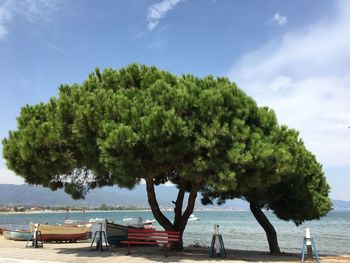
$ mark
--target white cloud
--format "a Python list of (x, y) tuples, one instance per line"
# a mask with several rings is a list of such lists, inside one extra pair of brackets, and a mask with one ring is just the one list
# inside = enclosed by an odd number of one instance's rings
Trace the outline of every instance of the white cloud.
[(0, 40), (6, 38), (7, 34), (8, 34), (8, 30), (6, 26), (6, 25), (12, 18), (12, 12), (11, 12), (9, 7), (10, 5), (9, 1), (7, 1), (0, 5)]
[(232, 68), (229, 74), (230, 78), (257, 100), (260, 105), (267, 105), (275, 110), (280, 122), (300, 131), (306, 145), (325, 166), (350, 166), (350, 160), (350, 102), (350, 2), (338, 2), (336, 17), (327, 20), (323, 20), (295, 31), (287, 33), (280, 39), (275, 39), (261, 48), (244, 55)]
[(6, 27), (1, 24), (0, 25), (0, 40), (3, 39), (5, 39), (8, 33), (8, 31)]
[(164, 18), (167, 12), (171, 10), (178, 4), (186, 0), (163, 0), (163, 1), (153, 5), (148, 8), (147, 14), (147, 18), (148, 24), (147, 26), (148, 30), (152, 31), (158, 24), (160, 19)]
[(44, 21), (50, 19), (52, 13), (56, 8), (56, 0), (27, 0), (21, 1), (5, 0), (0, 6), (0, 40), (5, 39), (9, 33), (10, 24), (15, 19), (19, 17), (23, 17), (24, 18), (31, 23), (35, 24), (39, 21)]
[(14, 174), (13, 172), (5, 168), (0, 168), (0, 184), (24, 184), (25, 182), (23, 178)]
[(278, 13), (280, 12), (276, 12), (273, 17), (272, 19), (274, 23), (275, 23), (280, 26), (284, 26), (288, 21), (286, 16), (283, 16)]

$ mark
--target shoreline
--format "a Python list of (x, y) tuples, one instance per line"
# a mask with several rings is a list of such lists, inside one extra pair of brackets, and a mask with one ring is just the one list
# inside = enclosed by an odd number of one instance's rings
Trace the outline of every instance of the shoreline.
[[(0, 212), (0, 215), (10, 215), (29, 214), (58, 214), (67, 213), (67, 210), (37, 210), (39, 211), (35, 211), (15, 212)], [(147, 212), (152, 210), (142, 209), (144, 210), (84, 210), (86, 211), (80, 210), (68, 210), (68, 213), (95, 213), (93, 212), (100, 213), (119, 212)]]
[[(130, 213), (139, 212), (151, 212), (151, 209), (137, 209), (135, 210), (67, 210), (43, 210), (31, 211), (11, 212), (3, 212), (5, 211), (0, 212), (0, 215), (11, 215), (30, 214), (45, 214), (45, 213), (49, 214), (53, 214), (72, 213), (96, 213), (125, 212), (132, 212)], [(248, 210), (242, 209), (231, 209), (233, 210), (224, 209), (220, 210), (220, 209), (209, 210), (205, 210), (197, 209), (192, 212), (219, 212), (217, 211), (224, 212), (237, 212), (250, 211), (247, 209)], [(168, 211), (172, 212), (174, 210), (168, 209), (161, 209), (162, 212), (168, 212)]]

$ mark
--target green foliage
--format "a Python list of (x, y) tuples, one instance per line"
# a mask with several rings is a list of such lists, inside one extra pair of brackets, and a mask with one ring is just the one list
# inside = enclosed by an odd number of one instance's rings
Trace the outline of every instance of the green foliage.
[(284, 126), (277, 127), (270, 138), (272, 144), (261, 146), (261, 151), (257, 151), (260, 155), (256, 160), (256, 167), (252, 166), (239, 175), (234, 181), (238, 183), (232, 188), (223, 188), (220, 182), (204, 188), (202, 192), (203, 196), (202, 202), (205, 204), (213, 203), (214, 199), (220, 204), (224, 203), (226, 199), (242, 198), (252, 203), (259, 204), (261, 208), (271, 209), (280, 219), (287, 220), (293, 220), (297, 226), (307, 220), (318, 219), (326, 214), (332, 209), (332, 205), (328, 195), (330, 189), (322, 170), (322, 166), (316, 161), (315, 156), (308, 151), (305, 147), (297, 132)]
[(60, 86), (58, 96), (45, 103), (32, 106), (28, 105), (23, 108), (18, 119), (18, 130), (10, 132), (9, 137), (3, 140), (3, 155), (7, 162), (7, 166), (31, 184), (39, 184), (55, 189), (64, 187), (66, 192), (77, 198), (83, 197), (89, 189), (114, 184), (132, 189), (143, 178), (154, 178), (156, 183), (163, 183), (169, 180), (178, 183), (182, 181), (202, 183), (203, 185), (221, 180), (223, 189), (230, 189), (236, 187), (238, 177), (251, 166), (259, 165), (257, 160), (272, 151), (268, 137), (276, 123), (274, 114), (267, 109), (260, 110), (252, 99), (246, 95), (227, 79), (210, 77), (200, 78), (189, 75), (179, 77), (153, 67), (134, 64), (120, 70), (106, 69), (101, 73), (98, 68), (82, 84), (66, 85)]
[(278, 126), (274, 112), (266, 108), (259, 108), (254, 101), (227, 79), (211, 77), (198, 78), (191, 75), (177, 76), (153, 67), (133, 64), (119, 70), (106, 69), (101, 73), (98, 68), (81, 84), (60, 85), (58, 96), (38, 105), (26, 105), (17, 120), (19, 129), (10, 132), (8, 138), (3, 139), (3, 155), (8, 167), (31, 184), (39, 184), (53, 189), (62, 188), (74, 198), (82, 198), (89, 189), (115, 184), (132, 189), (142, 179), (153, 178), (156, 184), (171, 181), (176, 184), (183, 182), (201, 183), (205, 203), (216, 197), (223, 203), (225, 199), (238, 197), (260, 202), (261, 206), (273, 209), (280, 218), (293, 220), (297, 223), (324, 215), (330, 208), (327, 185), (321, 168), (311, 153), (306, 150), (295, 131)]

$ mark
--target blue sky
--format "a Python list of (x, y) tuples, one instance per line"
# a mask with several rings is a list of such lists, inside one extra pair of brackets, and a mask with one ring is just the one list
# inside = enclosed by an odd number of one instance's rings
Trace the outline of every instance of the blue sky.
[[(73, 1), (57, 0), (0, 0), (0, 138), (7, 136), (9, 130), (16, 129), (16, 119), (22, 106), (26, 104), (35, 104), (56, 95), (58, 84), (82, 82), (96, 66), (119, 68), (134, 62), (153, 65), (177, 74), (190, 73), (200, 76), (211, 75), (228, 77), (234, 81), (261, 105), (267, 105), (275, 109), (279, 122), (298, 129), (308, 148), (316, 154), (318, 160), (323, 164), (328, 180), (332, 187), (331, 198), (350, 200), (350, 182), (349, 178), (350, 160), (350, 51), (350, 2), (321, 0), (299, 1), (256, 0), (252, 1), (210, 0), (131, 0), (107, 1), (77, 0)], [(4, 160), (0, 158), (0, 183), (23, 183), (22, 179), (6, 169)]]

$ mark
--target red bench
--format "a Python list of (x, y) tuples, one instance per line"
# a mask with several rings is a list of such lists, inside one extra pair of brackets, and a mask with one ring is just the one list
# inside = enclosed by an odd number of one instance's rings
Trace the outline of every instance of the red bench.
[(163, 245), (165, 256), (166, 258), (168, 255), (168, 251), (172, 243), (174, 243), (179, 242), (180, 234), (179, 232), (161, 231), (150, 230), (144, 229), (128, 229), (128, 239), (124, 241), (120, 242), (128, 245), (128, 251), (127, 255), (130, 255), (131, 251), (130, 250), (131, 245), (143, 244), (144, 245)]

